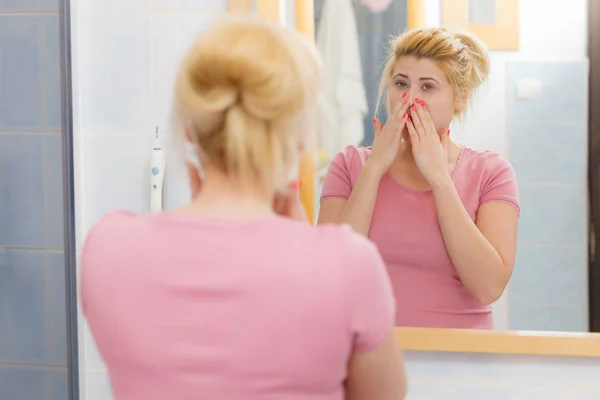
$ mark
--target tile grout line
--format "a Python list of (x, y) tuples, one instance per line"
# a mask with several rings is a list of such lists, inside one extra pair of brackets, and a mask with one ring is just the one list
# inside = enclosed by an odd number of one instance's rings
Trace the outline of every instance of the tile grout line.
[[(47, 19), (45, 15), (40, 14), (36, 17), (40, 19), (38, 24), (39, 34), (39, 73), (42, 119), (41, 124), (43, 129), (48, 129), (48, 117), (46, 95), (47, 87), (45, 78), (46, 58), (46, 38), (45, 34), (46, 30)], [(52, 342), (51, 315), (50, 261), (48, 252), (44, 251), (43, 258), (44, 262), (43, 275), (44, 273), (45, 315), (44, 321), (46, 332), (46, 362), (51, 363)], [(44, 210), (44, 216), (43, 233), (45, 248), (49, 242), (48, 219), (48, 170), (47, 166), (48, 160), (48, 141), (45, 135), (41, 137), (42, 143), (42, 155), (43, 191), (42, 198)], [(52, 380), (50, 374), (46, 374), (47, 393), (50, 400), (52, 400)], [(40, 7), (43, 7), (43, 0), (40, 0)], [(51, 15), (59, 15), (57, 13)]]
[[(48, 254), (44, 254), (44, 282), (45, 304), (45, 313), (46, 339), (46, 361), (50, 363), (51, 355), (51, 320), (50, 315), (51, 307), (50, 302), (51, 298), (50, 293), (50, 274), (49, 259)], [(51, 380), (49, 374), (47, 374), (47, 389), (49, 394), (50, 400), (52, 400), (52, 389)]]
[(61, 135), (62, 133), (61, 131), (57, 130), (42, 130), (38, 131), (32, 130), (20, 130), (14, 129), (16, 130), (0, 130), (0, 136), (7, 135), (35, 135), (52, 136)]
[(57, 11), (19, 11), (11, 12), (7, 11), (4, 11), (0, 12), (0, 17), (19, 16), (44, 16), (51, 15), (58, 16), (61, 14)]
[(40, 15), (38, 15), (39, 21), (38, 29), (40, 30), (39, 35), (40, 39), (39, 54), (39, 75), (41, 92), (40, 93), (41, 97), (42, 117), (42, 127), (47, 129), (48, 123), (47, 109), (46, 98), (46, 90), (47, 90), (44, 77), (44, 73), (46, 66), (45, 52), (46, 48), (46, 40), (45, 36), (46, 20)]
[(0, 246), (0, 250), (2, 250), (10, 252), (20, 251), (25, 252), (37, 252), (58, 253), (64, 253), (64, 249), (60, 248), (50, 248), (30, 247), (26, 247), (6, 246)]
[(12, 363), (0, 363), (0, 368), (18, 368), (41, 369), (47, 370), (64, 371), (68, 371), (69, 367), (66, 365), (62, 366), (50, 365), (45, 365), (21, 363)]

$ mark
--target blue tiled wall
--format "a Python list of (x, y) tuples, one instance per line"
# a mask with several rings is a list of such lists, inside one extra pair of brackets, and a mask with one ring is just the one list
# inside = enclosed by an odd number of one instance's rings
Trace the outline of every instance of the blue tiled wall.
[[(522, 210), (520, 222), (516, 263), (509, 291), (509, 329), (572, 331), (588, 331), (587, 278), (587, 222), (588, 218), (587, 203), (587, 63), (583, 62), (512, 63), (507, 66), (507, 113), (509, 137), (509, 157), (518, 175)], [(542, 97), (536, 101), (518, 100), (516, 89), (518, 80), (525, 78), (536, 78), (542, 81)]]
[(62, 155), (58, 0), (0, 0), (0, 306), (0, 399), (5, 400), (35, 399), (67, 400), (67, 358), (63, 221)]

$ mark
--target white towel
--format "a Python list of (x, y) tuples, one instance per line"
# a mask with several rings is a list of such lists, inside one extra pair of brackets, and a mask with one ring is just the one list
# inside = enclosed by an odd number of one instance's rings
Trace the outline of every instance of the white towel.
[(382, 12), (383, 11), (388, 8), (391, 4), (392, 0), (361, 0), (361, 3), (369, 8), (371, 12), (376, 13)]
[(369, 111), (363, 81), (360, 51), (356, 21), (352, 0), (326, 0), (322, 12), (317, 38), (317, 46), (324, 62), (324, 86), (320, 101), (321, 119), (320, 143), (321, 149), (326, 152), (328, 157), (332, 157), (350, 144), (358, 144), (363, 140), (364, 134), (363, 119)]

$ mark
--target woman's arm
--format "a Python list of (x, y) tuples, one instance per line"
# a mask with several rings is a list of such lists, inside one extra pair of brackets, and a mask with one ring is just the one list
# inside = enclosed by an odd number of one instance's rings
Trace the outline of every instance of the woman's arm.
[(406, 375), (400, 345), (395, 334), (396, 302), (394, 298), (392, 286), (383, 261), (375, 245), (359, 235), (352, 233), (352, 240), (338, 247), (346, 258), (342, 266), (344, 274), (340, 283), (345, 290), (350, 332), (346, 337), (352, 338), (352, 352), (349, 357), (346, 383), (345, 381), (346, 400), (404, 400), (406, 393)]
[[(347, 164), (343, 164), (342, 157), (338, 154), (330, 167), (324, 186), (336, 186), (343, 181), (344, 198), (337, 196), (327, 197), (322, 200), (317, 224), (330, 223), (347, 223), (357, 232), (368, 237), (373, 212), (381, 178), (388, 170), (394, 161), (399, 150), (401, 135), (406, 123), (406, 111), (408, 107), (408, 94), (404, 93), (404, 100), (398, 102), (391, 113), (386, 124), (382, 125), (381, 121), (374, 119), (374, 140), (370, 155), (353, 187), (349, 180), (349, 168)], [(324, 188), (324, 194), (332, 188)]]
[(438, 133), (424, 102), (417, 102), (407, 126), (411, 138), (412, 150), (418, 167), (431, 186), (435, 200), (438, 220), (446, 249), (453, 264), (464, 286), (482, 304), (489, 304), (495, 301), (502, 295), (512, 272), (516, 250), (516, 243), (518, 219), (518, 191), (512, 167), (498, 155), (488, 154), (483, 190), (480, 194), (480, 204), (475, 223), (469, 216), (457, 192), (447, 167), (449, 131)]
[(432, 186), (439, 223), (445, 245), (451, 260), (462, 282), (469, 292), (482, 304), (491, 304), (501, 296), (509, 280), (513, 269), (516, 250), (517, 229), (519, 212), (513, 205), (500, 202), (489, 202), (481, 205), (477, 213), (476, 222), (472, 221), (463, 204), (449, 175), (448, 177), (437, 184)]
[(331, 223), (347, 223), (357, 232), (365, 236), (369, 233), (371, 221), (382, 173), (376, 168), (372, 168), (367, 161), (361, 172), (348, 199), (336, 198), (325, 198), (321, 203), (318, 220), (318, 224)]
[(388, 336), (379, 346), (372, 350), (360, 353), (355, 353), (350, 357), (347, 379), (345, 383), (345, 400), (405, 400), (407, 389), (407, 380), (401, 351), (395, 334), (392, 329)]

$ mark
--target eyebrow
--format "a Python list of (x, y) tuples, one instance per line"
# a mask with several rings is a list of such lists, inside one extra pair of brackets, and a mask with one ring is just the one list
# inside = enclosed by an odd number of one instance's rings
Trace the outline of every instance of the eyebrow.
[[(429, 77), (423, 77), (418, 79), (421, 81), (428, 80), (432, 80), (438, 83), (439, 83), (435, 78)], [(405, 79), (409, 79), (410, 78), (406, 75), (401, 73), (397, 73), (393, 78), (395, 78), (399, 76), (405, 78)]]

